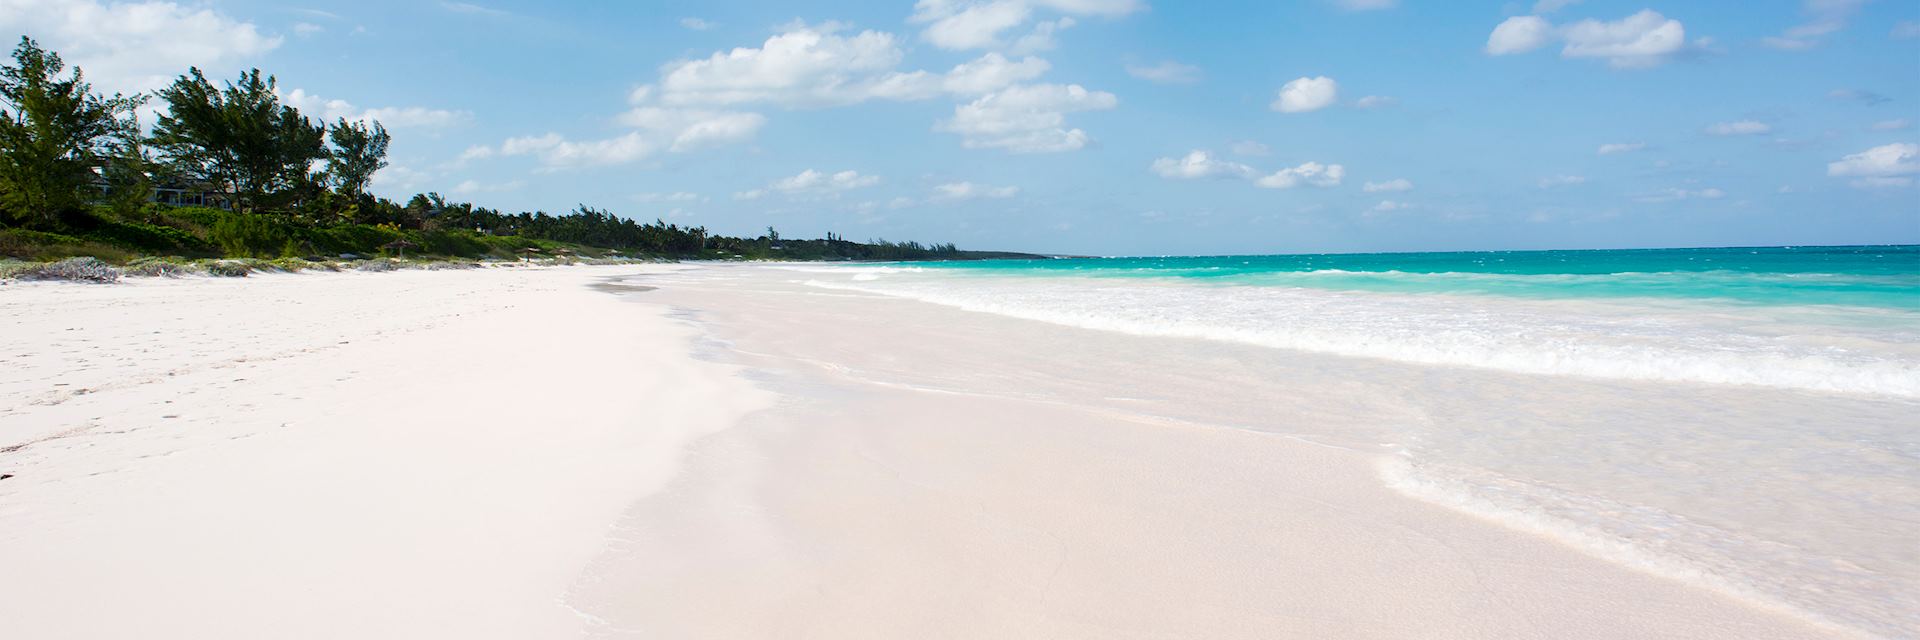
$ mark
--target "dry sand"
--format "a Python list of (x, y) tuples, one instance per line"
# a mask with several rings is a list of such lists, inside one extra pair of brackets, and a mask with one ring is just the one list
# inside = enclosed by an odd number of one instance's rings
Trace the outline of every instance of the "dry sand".
[[(1327, 427), (1414, 418), (1377, 399), (1426, 375), (1406, 366), (1369, 376), (1380, 383), (1292, 391), (1224, 347), (1112, 335), (973, 314), (908, 301), (812, 291), (767, 268), (586, 268), (162, 281), (110, 287), (0, 286), (0, 448), (0, 569), (0, 628), (20, 638), (1008, 638), (1829, 638), (1837, 633), (1708, 589), (1611, 564), (1571, 547), (1395, 493), (1381, 483), (1376, 433)], [(1310, 360), (1331, 371), (1384, 365), (1325, 357)], [(631, 287), (591, 288), (617, 274)]]

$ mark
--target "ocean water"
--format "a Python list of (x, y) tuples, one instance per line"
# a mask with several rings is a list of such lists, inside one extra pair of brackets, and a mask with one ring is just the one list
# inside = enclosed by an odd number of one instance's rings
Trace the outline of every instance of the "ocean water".
[(1920, 246), (1878, 246), (1272, 256), (1117, 258), (790, 267), (809, 286), (914, 299), (972, 311), (1145, 337), (1209, 340), (1285, 357), (1296, 352), (1360, 358), (1447, 373), (1451, 385), (1424, 398), (1409, 388), (1408, 413), (1431, 416), (1421, 423), (1382, 425), (1375, 432), (1394, 444), (1381, 466), (1381, 481), (1403, 493), (1565, 542), (1603, 558), (1869, 636), (1920, 637), (1920, 279)]

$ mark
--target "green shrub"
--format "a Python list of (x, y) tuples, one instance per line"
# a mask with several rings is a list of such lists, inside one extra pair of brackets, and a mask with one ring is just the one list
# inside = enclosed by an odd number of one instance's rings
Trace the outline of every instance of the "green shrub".
[(177, 228), (134, 222), (103, 221), (99, 226), (86, 232), (83, 237), (86, 239), (125, 247), (143, 252), (175, 254), (207, 254), (213, 252), (213, 247), (199, 237)]
[(297, 254), (292, 235), (284, 225), (260, 215), (238, 214), (228, 214), (213, 223), (209, 229), (209, 240), (230, 257), (247, 257), (274, 258)]
[(25, 260), (49, 262), (71, 257), (96, 257), (111, 263), (124, 263), (135, 257), (133, 253), (115, 246), (62, 234), (22, 229), (0, 229), (0, 256), (11, 257)]
[(94, 257), (74, 257), (41, 266), (36, 269), (19, 274), (20, 278), (63, 280), (76, 282), (113, 283), (118, 281), (122, 275), (121, 271)]
[(213, 261), (206, 265), (206, 270), (209, 275), (221, 277), (245, 277), (253, 270), (246, 262), (230, 260)]

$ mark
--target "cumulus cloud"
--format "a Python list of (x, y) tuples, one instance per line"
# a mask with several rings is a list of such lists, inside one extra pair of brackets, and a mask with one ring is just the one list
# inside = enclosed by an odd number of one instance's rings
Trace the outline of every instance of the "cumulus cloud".
[(1415, 187), (1412, 182), (1404, 178), (1400, 178), (1381, 182), (1366, 182), (1363, 186), (1364, 192), (1403, 192), (1411, 190)]
[[(763, 103), (797, 108), (839, 106), (874, 100), (922, 100), (945, 96), (972, 100), (956, 107), (954, 118), (939, 124), (938, 129), (963, 134), (963, 143), (970, 148), (1000, 148), (1018, 152), (1062, 151), (1083, 148), (1091, 138), (1084, 131), (1064, 126), (1064, 113), (1113, 108), (1115, 96), (1074, 85), (1029, 84), (1050, 70), (1050, 62), (1031, 56), (1016, 58), (995, 51), (958, 65), (945, 73), (896, 70), (904, 55), (893, 35), (871, 30), (845, 35), (840, 24), (791, 25), (756, 48), (741, 48), (665, 65), (658, 83), (636, 90), (633, 102), (640, 107), (680, 109), (726, 107)], [(1050, 0), (1043, 5), (1099, 13), (1098, 0)], [(726, 132), (751, 132), (764, 120), (736, 117)]]
[(1825, 37), (1844, 28), (1854, 14), (1866, 0), (1803, 0), (1803, 12), (1810, 18), (1807, 22), (1791, 27), (1778, 36), (1772, 36), (1761, 39), (1764, 45), (1780, 50), (1797, 51), (1810, 49), (1820, 44)]
[(623, 135), (600, 140), (572, 141), (556, 133), (550, 133), (540, 136), (526, 136), (507, 139), (499, 147), (480, 152), (470, 149), (462, 158), (534, 156), (549, 168), (565, 168), (617, 164), (639, 160), (659, 150), (659, 145), (636, 131)]
[(958, 65), (941, 79), (941, 87), (944, 91), (958, 95), (983, 95), (1016, 84), (1036, 79), (1050, 69), (1051, 64), (1040, 58), (1028, 57), (1015, 61), (996, 53), (989, 53), (976, 60)]
[(407, 107), (389, 107), (362, 109), (345, 100), (323, 98), (297, 88), (281, 96), (285, 103), (298, 109), (305, 115), (328, 123), (341, 119), (362, 122), (377, 121), (390, 128), (437, 128), (464, 124), (472, 120), (473, 115), (470, 111), (439, 109), (415, 106)]
[(154, 90), (166, 85), (190, 66), (208, 70), (211, 75), (224, 75), (220, 70), (239, 66), (282, 45), (283, 37), (264, 35), (256, 25), (207, 8), (160, 1), (126, 2), (103, 2), (99, 0), (0, 0), (0, 32), (31, 35), (47, 48), (60, 51), (69, 63), (81, 67), (98, 90), (129, 93)]
[(1182, 157), (1166, 157), (1158, 159), (1149, 166), (1150, 170), (1163, 178), (1181, 180), (1210, 179), (1238, 179), (1249, 180), (1262, 188), (1289, 189), (1300, 186), (1330, 187), (1340, 185), (1346, 172), (1342, 165), (1309, 162), (1264, 176), (1257, 169), (1244, 164), (1221, 159), (1204, 150), (1194, 150)]
[[(927, 25), (921, 35), (924, 40), (943, 49), (957, 50), (1010, 47), (1004, 34), (1027, 23), (1041, 10), (1068, 16), (1123, 16), (1145, 8), (1139, 0), (920, 0), (909, 19), (910, 23)], [(1015, 51), (1036, 51), (1051, 47), (1053, 32), (1074, 25), (1071, 17), (1053, 21), (1042, 21), (1030, 34), (1010, 44)]]
[[(1489, 37), (1485, 50), (1488, 55), (1508, 55), (1530, 52), (1556, 40), (1563, 43), (1561, 54), (1564, 58), (1602, 58), (1615, 68), (1644, 68), (1658, 65), (1689, 49), (1684, 24), (1648, 9), (1614, 21), (1587, 19), (1557, 27), (1539, 15), (1518, 16), (1510, 18), (1497, 25)], [(1704, 47), (1706, 41), (1702, 40), (1695, 46)]]
[(1020, 188), (1011, 186), (996, 187), (968, 182), (955, 182), (938, 185), (934, 188), (933, 199), (943, 201), (962, 201), (978, 199), (1001, 199), (1010, 198), (1018, 194)]
[(1201, 79), (1201, 70), (1197, 67), (1172, 61), (1166, 61), (1159, 64), (1150, 66), (1130, 64), (1126, 66), (1126, 71), (1134, 77), (1162, 84), (1181, 84), (1197, 82)]
[(939, 124), (937, 129), (961, 135), (966, 148), (998, 148), (1020, 153), (1060, 152), (1081, 149), (1091, 142), (1091, 137), (1081, 129), (1066, 127), (1065, 114), (1074, 112), (1114, 109), (1118, 102), (1114, 94), (1088, 90), (1078, 85), (1041, 84), (1012, 86), (956, 107), (952, 118)]
[(1568, 25), (1563, 31), (1565, 46), (1561, 55), (1572, 58), (1587, 57), (1606, 59), (1613, 67), (1626, 68), (1654, 66), (1682, 50), (1686, 44), (1685, 28), (1680, 21), (1667, 18), (1652, 10), (1643, 10), (1620, 20), (1611, 22), (1589, 19)]
[(1715, 136), (1734, 136), (1767, 134), (1773, 130), (1771, 126), (1765, 123), (1753, 120), (1742, 120), (1727, 122), (1715, 123), (1705, 128), (1704, 133)]
[(1413, 205), (1400, 201), (1386, 200), (1382, 200), (1369, 210), (1373, 213), (1387, 213), (1404, 210), (1409, 208)]
[(1871, 148), (1865, 151), (1848, 155), (1828, 165), (1828, 176), (1855, 178), (1849, 184), (1859, 188), (1902, 187), (1913, 185), (1913, 174), (1920, 174), (1920, 145), (1908, 143), (1894, 143)]
[(1338, 85), (1334, 79), (1323, 76), (1316, 77), (1302, 77), (1287, 83), (1279, 90), (1277, 98), (1269, 105), (1271, 109), (1285, 113), (1301, 113), (1315, 111), (1334, 104), (1338, 97)]
[(1308, 162), (1295, 167), (1281, 170), (1273, 174), (1259, 178), (1256, 182), (1259, 187), (1277, 189), (1289, 189), (1302, 185), (1318, 187), (1328, 187), (1339, 186), (1345, 174), (1344, 166), (1337, 164), (1324, 165), (1316, 162)]
[(1610, 143), (1600, 145), (1597, 151), (1598, 155), (1611, 155), (1635, 152), (1646, 149), (1646, 143), (1635, 142), (1633, 143)]
[(868, 187), (879, 184), (881, 180), (880, 176), (865, 175), (853, 170), (828, 173), (811, 169), (807, 169), (796, 175), (777, 180), (768, 185), (767, 190), (786, 193), (832, 193)]
[(1538, 49), (1551, 41), (1554, 36), (1554, 29), (1548, 21), (1538, 16), (1513, 16), (1497, 25), (1489, 37), (1485, 50), (1487, 54), (1496, 56), (1523, 53)]
[(689, 151), (713, 144), (744, 140), (752, 137), (765, 123), (765, 117), (756, 113), (720, 110), (663, 108), (649, 106), (638, 106), (624, 113), (617, 119), (619, 123), (643, 131), (668, 150), (678, 152)]
[(1150, 167), (1152, 171), (1163, 178), (1176, 179), (1226, 178), (1248, 178), (1257, 174), (1253, 168), (1244, 164), (1221, 160), (1204, 150), (1195, 150), (1180, 158), (1159, 158)]
[(1563, 186), (1572, 186), (1586, 183), (1588, 179), (1583, 176), (1571, 175), (1561, 175), (1542, 178), (1538, 183), (1539, 188), (1546, 189)]
[(904, 55), (891, 34), (869, 30), (841, 36), (839, 24), (814, 25), (796, 25), (767, 39), (758, 49), (743, 47), (711, 54), (707, 58), (677, 61), (663, 66), (659, 83), (658, 102), (671, 106), (700, 105), (730, 105), (766, 101), (789, 106), (824, 106), (855, 103), (883, 96), (889, 81), (900, 82), (894, 69)]

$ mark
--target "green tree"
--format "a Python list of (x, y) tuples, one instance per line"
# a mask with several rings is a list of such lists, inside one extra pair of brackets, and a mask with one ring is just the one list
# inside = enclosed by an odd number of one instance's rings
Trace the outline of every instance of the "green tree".
[(284, 207), (313, 196), (319, 182), (313, 165), (329, 156), (325, 147), (325, 126), (316, 126), (295, 108), (281, 104), (275, 92), (276, 80), (256, 69), (242, 74), (238, 82), (226, 82), (224, 90), (214, 87), (197, 67), (158, 93), (168, 106), (168, 113), (159, 118), (152, 141), (178, 173), (231, 195), (241, 208)]
[(374, 174), (389, 165), (386, 158), (391, 137), (381, 123), (374, 121), (369, 124), (348, 121), (343, 118), (330, 128), (329, 134), (333, 147), (330, 151), (325, 174), (329, 184), (338, 193), (356, 201), (364, 193)]
[(13, 54), (13, 64), (0, 66), (0, 207), (21, 223), (52, 223), (63, 214), (84, 209), (89, 200), (97, 195), (94, 172), (116, 142), (138, 135), (132, 112), (145, 100), (140, 95), (104, 97), (94, 93), (78, 67), (63, 77), (66, 66), (58, 54), (39, 47), (36, 42), (24, 36)]

